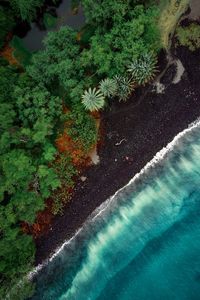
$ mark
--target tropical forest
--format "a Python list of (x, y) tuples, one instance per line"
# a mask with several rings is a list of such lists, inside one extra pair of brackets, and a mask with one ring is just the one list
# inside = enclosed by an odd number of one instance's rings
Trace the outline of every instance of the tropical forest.
[[(0, 299), (17, 300), (154, 300), (158, 299), (199, 300), (200, 258), (194, 254), (200, 250), (200, 223), (193, 225), (199, 205), (199, 170), (200, 140), (198, 119), (200, 115), (200, 2), (193, 0), (1, 0), (0, 5)], [(189, 235), (193, 241), (198, 240), (189, 253)], [(168, 238), (171, 247), (168, 254), (164, 243)], [(176, 222), (172, 244), (170, 231)], [(181, 237), (187, 247), (178, 247)], [(161, 270), (154, 265), (156, 260), (160, 262)], [(175, 263), (183, 256), (178, 269)], [(195, 283), (179, 273), (194, 279)], [(187, 261), (187, 272), (183, 269)], [(192, 226), (187, 220), (193, 220)]]

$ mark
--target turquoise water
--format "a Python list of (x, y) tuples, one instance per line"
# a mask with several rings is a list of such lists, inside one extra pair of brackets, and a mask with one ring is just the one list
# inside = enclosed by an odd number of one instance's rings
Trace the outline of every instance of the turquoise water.
[(168, 147), (171, 151), (164, 150), (138, 175), (126, 186), (100, 208), (95, 219), (90, 219), (76, 237), (66, 244), (62, 249), (38, 274), (35, 278), (36, 284), (36, 293), (32, 299), (59, 300), (170, 300), (200, 300), (200, 128), (195, 126), (186, 132)]

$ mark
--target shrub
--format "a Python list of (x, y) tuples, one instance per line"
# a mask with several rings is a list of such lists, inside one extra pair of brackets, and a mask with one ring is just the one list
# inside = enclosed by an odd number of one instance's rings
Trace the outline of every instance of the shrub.
[(72, 162), (72, 160), (69, 154), (68, 153), (64, 153), (60, 155), (60, 156), (56, 161), (54, 167), (56, 173), (60, 179), (62, 184), (61, 188), (57, 189), (54, 194), (53, 197), (53, 204), (52, 211), (53, 209), (53, 214), (62, 213), (63, 211), (64, 204), (66, 204), (70, 199), (70, 189), (74, 187), (75, 181), (74, 183), (74, 178), (78, 173)]
[(67, 119), (69, 126), (68, 124), (67, 132), (75, 142), (80, 142), (85, 152), (88, 152), (92, 146), (96, 143), (97, 139), (97, 129), (94, 118), (86, 112), (82, 106), (83, 105), (77, 105), (73, 107), (72, 111), (67, 114), (66, 121)]
[(57, 18), (49, 13), (44, 13), (43, 21), (46, 29), (50, 29), (56, 26), (57, 20)]
[(70, 188), (74, 186), (74, 182), (73, 178), (76, 174), (77, 176), (77, 171), (73, 165), (72, 162), (72, 160), (69, 154), (61, 154), (59, 159), (56, 162), (54, 168), (56, 173), (61, 181), (62, 185), (63, 183), (66, 185)]
[(181, 28), (183, 27), (179, 27), (177, 30), (177, 31), (176, 35), (181, 46), (186, 46), (192, 51), (194, 51), (200, 48), (200, 25), (194, 24), (192, 24), (187, 27)]

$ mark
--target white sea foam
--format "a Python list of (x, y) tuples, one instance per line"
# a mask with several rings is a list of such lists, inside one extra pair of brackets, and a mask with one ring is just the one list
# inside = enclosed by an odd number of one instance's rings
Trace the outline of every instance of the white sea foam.
[(57, 249), (53, 255), (48, 259), (46, 260), (41, 264), (36, 267), (33, 271), (28, 274), (28, 278), (31, 279), (45, 266), (61, 253), (62, 251), (66, 246), (71, 244), (75, 239), (84, 229), (87, 224), (92, 223), (100, 216), (109, 208), (116, 197), (121, 191), (127, 187), (132, 184), (142, 176), (149, 171), (149, 169), (153, 168), (166, 157), (166, 155), (174, 149), (174, 148), (186, 134), (190, 133), (192, 130), (200, 126), (200, 118), (198, 118), (195, 122), (191, 123), (187, 128), (175, 136), (173, 140), (165, 147), (156, 154), (151, 161), (146, 164), (141, 170), (141, 171), (134, 176), (128, 183), (128, 184), (117, 191), (114, 195), (109, 198), (104, 202), (97, 208), (95, 210), (89, 217), (81, 228), (75, 233), (73, 237), (68, 240), (67, 240), (59, 247)]

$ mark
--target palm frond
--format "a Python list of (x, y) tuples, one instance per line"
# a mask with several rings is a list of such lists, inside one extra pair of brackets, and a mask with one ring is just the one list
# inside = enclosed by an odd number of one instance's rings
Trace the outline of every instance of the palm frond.
[(102, 94), (106, 97), (112, 97), (116, 94), (117, 88), (117, 84), (115, 80), (113, 79), (107, 78), (103, 80), (101, 80), (99, 87), (100, 90)]
[(145, 53), (139, 58), (134, 60), (128, 67), (128, 71), (131, 75), (134, 80), (139, 84), (146, 84), (146, 83), (154, 78), (157, 70), (157, 60), (156, 56), (152, 53)]
[(88, 90), (86, 90), (82, 96), (82, 102), (85, 108), (90, 111), (96, 111), (100, 109), (104, 106), (105, 102), (105, 98), (103, 94), (98, 90), (95, 88), (91, 89), (90, 87)]
[(126, 101), (133, 91), (135, 86), (135, 82), (130, 78), (119, 75), (116, 75), (114, 78), (116, 82), (117, 86), (117, 93), (116, 93), (119, 98), (120, 101)]

